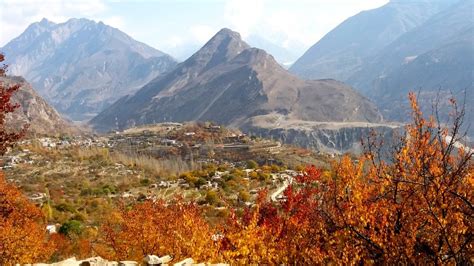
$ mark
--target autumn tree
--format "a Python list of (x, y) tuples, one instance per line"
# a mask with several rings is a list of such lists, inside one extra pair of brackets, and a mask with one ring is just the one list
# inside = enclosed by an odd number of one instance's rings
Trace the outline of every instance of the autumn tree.
[(255, 207), (247, 207), (240, 216), (240, 209), (231, 209), (227, 219), (213, 228), (202, 216), (202, 211), (196, 205), (179, 201), (170, 203), (148, 201), (130, 206), (122, 206), (104, 224), (101, 230), (100, 242), (95, 248), (100, 255), (117, 260), (132, 259), (139, 260), (147, 254), (172, 255), (178, 260), (187, 257), (206, 262), (223, 262), (237, 264), (299, 264), (308, 265), (331, 264), (343, 265), (364, 264), (473, 264), (474, 170), (472, 162), (473, 150), (462, 144), (463, 136), (461, 132), (463, 112), (453, 99), (452, 126), (446, 129), (435, 117), (425, 118), (419, 108), (414, 94), (410, 94), (413, 121), (405, 127), (405, 133), (388, 158), (381, 157), (381, 144), (373, 136), (366, 143), (367, 151), (356, 159), (345, 156), (333, 162), (331, 168), (323, 171), (314, 167), (307, 167), (302, 174), (293, 178), (291, 183), (284, 192), (284, 201), (272, 202), (267, 192), (260, 192)]
[(474, 192), (472, 150), (462, 144), (461, 124), (463, 115), (453, 99), (453, 122), (450, 129), (444, 128), (433, 117), (425, 119), (418, 106), (415, 95), (410, 94), (413, 122), (406, 126), (406, 134), (387, 161), (380, 157), (379, 146), (373, 138), (367, 144), (367, 152), (355, 161), (346, 156), (333, 164), (331, 169), (323, 174), (316, 168), (310, 167), (289, 186), (285, 192), (286, 200), (280, 205), (261, 200), (246, 216), (252, 218), (227, 222), (229, 228), (224, 238), (220, 254), (224, 261), (242, 263), (281, 263), (314, 264), (328, 263), (345, 264), (375, 263), (380, 264), (430, 264), (451, 263), (466, 264), (473, 263), (473, 208)]
[(47, 243), (46, 227), (42, 222), (43, 219), (41, 211), (25, 197), (21, 193), (16, 187), (7, 183), (4, 178), (3, 173), (0, 172), (0, 265), (12, 265), (16, 263), (32, 263), (48, 259), (52, 252), (51, 248)]
[(131, 209), (123, 205), (106, 220), (100, 230), (100, 242), (94, 247), (98, 254), (106, 258), (117, 260), (128, 260), (132, 259), (140, 261), (147, 255), (153, 254), (161, 256), (170, 255), (177, 260), (191, 257), (197, 260), (208, 261), (215, 257), (217, 251), (216, 244), (212, 237), (214, 233), (210, 226), (202, 217), (201, 212), (195, 204), (182, 202), (182, 200), (172, 203), (166, 203), (162, 201), (155, 201), (148, 200), (142, 203), (134, 204)]
[[(48, 259), (52, 251), (47, 244), (45, 225), (41, 222), (43, 221), (42, 211), (33, 204), (13, 185), (7, 183), (4, 176), (3, 172), (0, 172), (0, 265), (12, 265), (16, 263), (32, 263), (44, 259)], [(14, 111), (19, 106), (16, 104), (11, 104), (11, 98), (13, 93), (19, 89), (19, 85), (7, 86), (0, 82), (0, 154), (2, 155), (6, 152), (7, 148), (11, 146), (22, 137), (24, 133), (24, 129), (14, 132), (7, 130), (6, 115)], [(5, 75), (6, 65), (0, 66), (0, 77)], [(4, 61), (4, 56), (0, 53), (0, 63)]]
[(1, 63), (4, 61), (4, 55), (0, 53), (0, 117), (0, 154), (4, 154), (7, 150), (10, 147), (24, 135), (27, 128), (26, 124), (23, 128), (16, 131), (8, 128), (6, 119), (8, 114), (14, 112), (18, 107), (19, 109), (19, 104), (12, 103), (11, 99), (13, 95), (20, 87), (18, 84), (14, 85), (6, 85), (1, 79), (1, 78), (5, 76), (7, 66)]
[(306, 174), (298, 177), (294, 184), (284, 192), (286, 199), (281, 205), (273, 202), (268, 201), (268, 194), (264, 191), (259, 194), (256, 207), (247, 209), (241, 219), (232, 214), (226, 224), (223, 238), (220, 247), (218, 260), (240, 264), (257, 264), (262, 263), (271, 265), (284, 263), (293, 264), (313, 264), (322, 262), (327, 255), (320, 251), (327, 244), (324, 237), (327, 233), (323, 227), (324, 221), (317, 217), (318, 213), (315, 209), (317, 204), (315, 182), (320, 176), (320, 171), (312, 167), (307, 169)]

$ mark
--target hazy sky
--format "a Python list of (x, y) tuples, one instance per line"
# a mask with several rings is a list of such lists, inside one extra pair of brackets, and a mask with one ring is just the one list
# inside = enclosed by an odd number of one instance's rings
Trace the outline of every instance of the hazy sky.
[(0, 47), (4, 45), (10, 40), (22, 33), (29, 24), (40, 20), (44, 17), (55, 22), (63, 22), (72, 17), (84, 17), (97, 20), (118, 28), (135, 38), (165, 52), (173, 54), (173, 50), (183, 49), (186, 45), (201, 45), (221, 28), (228, 27), (241, 33), (244, 38), (250, 34), (256, 34), (281, 46), (296, 50), (302, 50), (307, 48), (318, 40), (326, 33), (347, 18), (356, 14), (361, 11), (378, 7), (388, 2), (388, 0), (227, 0), (141, 0), (135, 1), (127, 0), (0, 0)]

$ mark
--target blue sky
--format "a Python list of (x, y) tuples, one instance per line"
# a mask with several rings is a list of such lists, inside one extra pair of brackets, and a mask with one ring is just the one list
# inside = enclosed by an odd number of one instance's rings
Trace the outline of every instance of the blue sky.
[(371, 9), (384, 5), (389, 0), (226, 0), (140, 0), (134, 1), (126, 0), (0, 0), (0, 47), (18, 35), (30, 24), (40, 20), (44, 17), (55, 22), (63, 22), (72, 17), (84, 17), (97, 20), (118, 28), (135, 38), (165, 52), (172, 54), (191, 45), (200, 46), (221, 28), (227, 27), (240, 32), (244, 38), (252, 34), (260, 36), (278, 45), (300, 53), (316, 42), (325, 34), (347, 18), (365, 10)]

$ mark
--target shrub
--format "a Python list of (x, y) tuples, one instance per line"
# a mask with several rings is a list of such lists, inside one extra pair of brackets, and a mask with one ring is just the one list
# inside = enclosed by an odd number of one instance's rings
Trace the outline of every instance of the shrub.
[(69, 220), (61, 225), (58, 232), (62, 234), (71, 238), (75, 237), (80, 236), (83, 230), (83, 225), (80, 221), (76, 220)]

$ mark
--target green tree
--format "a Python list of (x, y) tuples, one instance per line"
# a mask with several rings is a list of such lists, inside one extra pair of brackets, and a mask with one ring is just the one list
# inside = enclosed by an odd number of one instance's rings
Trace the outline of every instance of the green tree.
[(59, 229), (59, 233), (60, 233), (71, 238), (74, 237), (80, 236), (83, 231), (83, 225), (80, 221), (76, 220), (70, 220), (61, 225), (61, 226)]
[(248, 160), (247, 163), (247, 168), (250, 169), (254, 169), (258, 168), (258, 163), (256, 161), (252, 160)]

